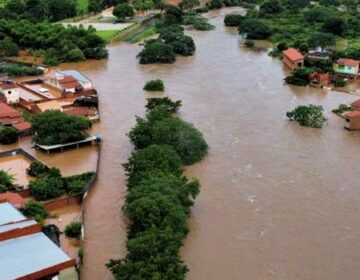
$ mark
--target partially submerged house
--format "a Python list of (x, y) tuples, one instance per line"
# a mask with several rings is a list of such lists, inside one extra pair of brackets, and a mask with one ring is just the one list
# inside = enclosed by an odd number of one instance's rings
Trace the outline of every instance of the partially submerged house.
[(13, 82), (9, 80), (3, 80), (5, 81), (0, 81), (0, 99), (4, 100), (7, 104), (15, 104), (19, 103), (20, 99), (19, 89), (16, 83)]
[(56, 110), (63, 111), (61, 104), (57, 101), (55, 100), (51, 100), (49, 101), (42, 102), (40, 103), (36, 103), (31, 105), (31, 111), (35, 113), (39, 113), (44, 112), (48, 110)]
[(310, 82), (309, 85), (313, 87), (318, 88), (328, 87), (331, 83), (331, 78), (329, 73), (323, 73), (315, 72), (311, 74), (310, 74), (309, 78)]
[(334, 65), (334, 69), (335, 73), (337, 76), (351, 79), (355, 79), (358, 77), (359, 73), (359, 69), (360, 61), (352, 59), (344, 58), (339, 58)]
[[(23, 280), (48, 279), (53, 279), (63, 271), (70, 268), (74, 268), (76, 264), (76, 260), (71, 258), (66, 254), (52, 241), (41, 231), (41, 226), (34, 220), (26, 217), (8, 202), (0, 203), (0, 278), (6, 280), (14, 279)], [(77, 279), (77, 275), (75, 274), (67, 279)]]
[(283, 63), (288, 66), (291, 70), (304, 66), (304, 56), (297, 50), (293, 48), (289, 48), (289, 49), (283, 51)]
[(31, 133), (31, 124), (27, 122), (24, 120), (19, 112), (5, 103), (1, 102), (0, 103), (0, 127), (3, 126), (11, 126), (15, 128), (18, 132), (20, 136), (25, 135), (27, 135)]
[(92, 81), (85, 76), (81, 73), (75, 70), (68, 70), (64, 71), (59, 71), (55, 73), (55, 76), (58, 81), (59, 81), (65, 78), (65, 77), (69, 77), (69, 76), (73, 78), (80, 84), (84, 91), (85, 90), (90, 90), (94, 89)]
[(345, 123), (345, 128), (349, 130), (359, 130), (360, 128), (360, 111), (351, 111), (345, 115), (346, 122)]

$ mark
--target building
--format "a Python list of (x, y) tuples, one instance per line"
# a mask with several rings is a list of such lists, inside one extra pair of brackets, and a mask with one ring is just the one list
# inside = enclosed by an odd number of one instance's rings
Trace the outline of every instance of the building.
[(359, 69), (360, 61), (346, 58), (339, 58), (334, 65), (334, 70), (337, 75), (349, 78), (353, 78), (356, 79), (359, 74)]
[(297, 68), (300, 67), (304, 66), (304, 56), (297, 50), (293, 48), (289, 48), (289, 49), (283, 51), (283, 63), (288, 66), (292, 70)]
[(81, 92), (83, 88), (82, 87), (81, 85), (74, 77), (70, 76), (66, 76), (58, 79), (58, 82), (61, 88), (64, 93), (72, 93)]
[(56, 110), (63, 111), (63, 110), (59, 102), (55, 100), (50, 100), (52, 101), (47, 101), (39, 103), (32, 104), (31, 107), (31, 111), (35, 113), (39, 113), (44, 112), (48, 110)]
[(27, 135), (31, 133), (31, 124), (27, 122), (22, 118), (20, 113), (19, 112), (8, 105), (6, 103), (0, 102), (0, 127), (3, 126), (11, 126), (15, 128), (18, 132), (20, 136)]
[(68, 76), (70, 76), (74, 78), (81, 86), (84, 90), (92, 90), (93, 88), (93, 83), (89, 79), (79, 72), (75, 70), (67, 70), (65, 71), (59, 71), (55, 73), (55, 76), (57, 80), (60, 80)]
[(10, 192), (7, 192), (0, 194), (0, 203), (8, 202), (9, 203), (17, 209), (22, 209), (24, 208), (25, 200), (22, 196), (17, 193)]
[[(67, 255), (52, 241), (41, 231), (41, 226), (35, 221), (26, 217), (9, 203), (0, 203), (0, 271), (2, 280), (10, 280), (14, 279), (23, 280), (48, 279), (56, 279), (50, 277), (55, 277), (64, 270), (75, 267), (76, 261)], [(66, 279), (78, 279), (76, 274)]]
[(359, 99), (355, 101), (350, 104), (351, 108), (351, 110), (355, 110), (360, 111), (360, 99)]
[(351, 111), (345, 115), (346, 122), (345, 123), (345, 128), (349, 130), (359, 130), (360, 128), (360, 111)]
[(15, 104), (19, 103), (20, 99), (20, 97), (19, 90), (17, 85), (11, 81), (7, 80), (0, 82), (0, 94), (1, 94), (3, 98), (2, 99), (8, 104)]
[(310, 82), (310, 86), (317, 88), (321, 88), (329, 86), (331, 82), (331, 78), (329, 74), (330, 73), (321, 73), (315, 72), (309, 75), (311, 76), (309, 78)]

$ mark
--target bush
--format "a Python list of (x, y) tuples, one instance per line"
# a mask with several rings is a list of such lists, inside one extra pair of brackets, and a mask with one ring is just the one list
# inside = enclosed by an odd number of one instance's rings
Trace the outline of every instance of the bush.
[(183, 23), (185, 25), (192, 25), (194, 29), (202, 31), (206, 31), (211, 30), (215, 28), (214, 26), (208, 23), (208, 20), (195, 12), (189, 12), (184, 16)]
[(31, 176), (35, 177), (43, 175), (46, 175), (49, 171), (49, 167), (40, 162), (41, 161), (36, 160), (32, 162), (27, 170), (27, 174)]
[(124, 165), (125, 170), (128, 177), (128, 187), (131, 187), (137, 183), (143, 178), (145, 174), (160, 172), (167, 174), (168, 173), (180, 176), (182, 169), (181, 164), (181, 160), (179, 156), (171, 147), (164, 145), (151, 145), (145, 148), (134, 151), (128, 161)]
[(6, 37), (1, 41), (0, 42), (0, 56), (17, 56), (19, 52), (19, 48), (17, 44), (13, 42), (11, 38), (10, 37)]
[(91, 123), (86, 117), (70, 116), (63, 112), (56, 110), (48, 110), (46, 111), (35, 115), (32, 120), (32, 126), (34, 133), (33, 141), (39, 144), (44, 145), (49, 145), (62, 144), (67, 143), (74, 142), (85, 139), (88, 135), (85, 131), (91, 127)]
[(19, 64), (11, 63), (7, 63), (9, 64), (1, 65), (0, 66), (0, 73), (5, 73), (10, 76), (37, 76), (43, 74), (43, 70), (40, 69), (35, 67), (31, 67), (23, 66)]
[(206, 6), (209, 7), (207, 8), (211, 10), (215, 9), (219, 9), (222, 8), (223, 4), (223, 1), (221, 0), (210, 0), (210, 1), (206, 3)]
[(286, 112), (286, 116), (291, 120), (295, 120), (299, 122), (301, 126), (307, 126), (317, 128), (321, 128), (326, 120), (323, 114), (323, 110), (322, 106), (318, 106), (311, 104), (307, 106), (304, 105), (296, 107), (293, 111)]
[(81, 233), (82, 223), (78, 221), (74, 221), (76, 222), (72, 222), (66, 226), (65, 231), (65, 235), (70, 238), (75, 238), (80, 239)]
[(285, 79), (286, 83), (295, 85), (300, 86), (305, 86), (309, 84), (309, 79), (310, 75), (313, 71), (312, 69), (304, 67), (300, 67), (293, 70), (291, 76), (286, 77)]
[(96, 173), (91, 172), (87, 172), (82, 174), (68, 177), (65, 177), (64, 179), (67, 192), (71, 195), (74, 195), (82, 193), (94, 177)]
[(15, 191), (22, 190), (22, 187), (14, 183), (15, 180), (13, 175), (3, 170), (0, 170), (0, 193), (4, 193), (8, 191)]
[(224, 4), (226, 7), (230, 7), (237, 6), (241, 3), (240, 2), (239, 0), (224, 0)]
[(173, 63), (175, 60), (175, 54), (172, 46), (170, 46), (160, 41), (156, 41), (154, 42), (150, 42), (146, 43), (144, 48), (137, 56), (140, 60), (139, 59), (140, 64), (166, 63)]
[(18, 139), (18, 137), (16, 129), (11, 127), (1, 127), (0, 130), (0, 143), (3, 144), (11, 144), (15, 143)]
[(245, 19), (245, 17), (239, 14), (227, 14), (224, 19), (224, 22), (225, 26), (239, 26), (241, 22)]
[(248, 48), (253, 48), (255, 46), (255, 42), (251, 40), (246, 40), (244, 43), (244, 45)]
[(345, 104), (340, 104), (337, 109), (333, 109), (332, 112), (334, 113), (341, 114), (347, 111), (351, 111), (351, 106), (349, 106)]
[(146, 106), (147, 110), (160, 109), (164, 110), (170, 113), (176, 113), (181, 106), (181, 100), (173, 101), (169, 98), (167, 97), (163, 97), (165, 98), (151, 98), (147, 99), (147, 104)]
[(67, 61), (72, 62), (76, 62), (85, 61), (86, 59), (83, 53), (80, 49), (76, 48), (69, 51), (67, 55)]
[(344, 87), (346, 85), (346, 81), (342, 78), (338, 78), (334, 80), (334, 86), (337, 87)]
[(32, 180), (31, 180), (29, 184), (29, 188), (31, 192), (31, 195), (37, 200), (46, 200), (59, 197), (65, 193), (65, 188), (64, 183), (61, 177), (54, 177), (47, 176)]
[(144, 90), (149, 91), (164, 91), (164, 84), (162, 80), (156, 79), (158, 80), (153, 80), (146, 82), (146, 83), (143, 88)]
[(134, 15), (134, 11), (132, 7), (132, 6), (127, 3), (121, 3), (123, 4), (118, 4), (115, 8), (113, 12), (113, 15), (117, 17), (119, 20), (123, 20), (127, 17), (131, 17)]
[(195, 12), (200, 13), (207, 13), (209, 10), (209, 8), (205, 6), (205, 7), (195, 9)]
[(148, 112), (146, 120), (139, 118), (138, 117), (136, 126), (130, 131), (129, 136), (133, 144), (138, 148), (143, 148), (153, 144), (161, 145), (162, 144), (169, 145), (177, 151), (181, 158), (184, 164), (192, 164), (202, 159), (207, 154), (208, 146), (204, 139), (202, 134), (192, 125), (178, 118), (173, 116), (164, 110), (160, 109), (155, 109)]
[(240, 34), (244, 35), (245, 33), (247, 39), (260, 40), (264, 39), (268, 39), (271, 35), (271, 30), (269, 26), (262, 20), (258, 19), (245, 19), (245, 20), (241, 22), (238, 29)]
[(38, 222), (41, 222), (49, 216), (47, 212), (42, 203), (32, 200), (28, 200), (25, 204), (25, 206), (23, 212), (26, 217), (33, 218)]

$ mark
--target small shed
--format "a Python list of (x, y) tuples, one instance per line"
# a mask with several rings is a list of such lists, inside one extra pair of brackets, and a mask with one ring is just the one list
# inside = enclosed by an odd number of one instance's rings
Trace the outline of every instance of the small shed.
[(345, 128), (349, 130), (359, 130), (360, 128), (360, 111), (351, 111), (345, 115), (346, 122), (345, 124)]

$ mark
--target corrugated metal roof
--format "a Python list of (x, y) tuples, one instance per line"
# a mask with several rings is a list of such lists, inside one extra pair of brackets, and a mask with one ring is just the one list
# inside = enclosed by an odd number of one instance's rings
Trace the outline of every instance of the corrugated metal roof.
[(0, 225), (0, 233), (6, 232), (11, 230), (19, 228), (19, 229), (24, 228), (37, 224), (36, 221), (32, 220), (25, 220), (23, 221), (22, 221), (5, 225)]
[(62, 263), (71, 260), (67, 255), (48, 238), (42, 233), (33, 234), (0, 242), (0, 264), (1, 280), (10, 280), (25, 276)]
[(70, 76), (74, 77), (77, 81), (79, 81), (83, 83), (91, 83), (91, 81), (82, 74), (79, 72), (75, 70), (68, 70), (64, 71), (59, 71), (58, 73), (63, 76)]
[(0, 225), (7, 224), (7, 223), (16, 222), (26, 219), (26, 217), (9, 203), (7, 202), (3, 202), (5, 203), (0, 203)]

